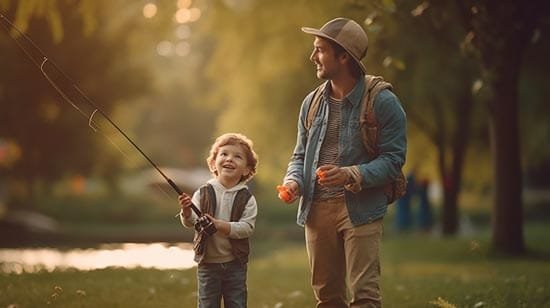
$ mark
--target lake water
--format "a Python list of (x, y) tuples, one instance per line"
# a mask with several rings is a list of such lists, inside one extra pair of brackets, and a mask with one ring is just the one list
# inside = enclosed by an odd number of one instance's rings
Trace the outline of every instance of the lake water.
[(162, 269), (186, 269), (197, 265), (193, 260), (192, 244), (186, 243), (177, 244), (159, 243), (142, 244), (134, 243), (124, 243), (122, 244), (107, 244), (91, 249), (77, 249), (63, 250), (52, 248), (32, 248), (0, 249), (0, 271), (6, 273), (36, 272), (41, 270), (52, 271), (56, 269), (65, 269), (72, 268), (80, 270), (91, 270), (112, 267), (134, 268), (138, 267)]

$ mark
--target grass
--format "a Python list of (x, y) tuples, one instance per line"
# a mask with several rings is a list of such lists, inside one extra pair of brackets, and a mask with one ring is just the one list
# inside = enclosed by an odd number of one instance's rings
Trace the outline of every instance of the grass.
[[(389, 232), (384, 236), (381, 253), (382, 263), (382, 289), (385, 307), (550, 307), (550, 247), (544, 242), (549, 229), (543, 222), (526, 226), (525, 236), (530, 252), (524, 257), (505, 257), (493, 256), (489, 249), (487, 232), (471, 238), (455, 238), (449, 239), (417, 234), (393, 234)], [(181, 270), (131, 269), (109, 268), (85, 272), (73, 270), (16, 274), (0, 274), (0, 307), (77, 307), (196, 307), (196, 288), (195, 269)], [(253, 241), (253, 253), (249, 267), (249, 307), (292, 307), (301, 308), (315, 305), (309, 282), (309, 273), (303, 241), (268, 240)]]

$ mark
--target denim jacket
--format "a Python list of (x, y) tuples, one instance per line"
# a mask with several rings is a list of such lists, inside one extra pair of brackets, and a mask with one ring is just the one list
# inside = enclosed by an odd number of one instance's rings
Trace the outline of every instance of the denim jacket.
[[(350, 220), (354, 226), (369, 223), (384, 216), (387, 210), (388, 202), (382, 187), (396, 178), (405, 162), (406, 152), (406, 115), (397, 97), (389, 90), (382, 90), (375, 99), (374, 111), (379, 125), (378, 145), (380, 153), (378, 157), (369, 157), (361, 139), (360, 120), (361, 106), (365, 85), (364, 77), (361, 77), (352, 90), (345, 98), (342, 106), (339, 145), (339, 166), (357, 166), (362, 174), (361, 190), (356, 193), (346, 190), (345, 195), (346, 204)], [(301, 195), (297, 217), (297, 225), (304, 226), (311, 209), (316, 178), (315, 171), (318, 166), (319, 152), (327, 130), (328, 116), (328, 96), (330, 92), (330, 81), (327, 81), (326, 90), (321, 100), (318, 112), (308, 131), (306, 127), (307, 115), (314, 91), (308, 94), (302, 102), (298, 123), (297, 141), (294, 151), (290, 160), (284, 182), (292, 180), (298, 183)]]

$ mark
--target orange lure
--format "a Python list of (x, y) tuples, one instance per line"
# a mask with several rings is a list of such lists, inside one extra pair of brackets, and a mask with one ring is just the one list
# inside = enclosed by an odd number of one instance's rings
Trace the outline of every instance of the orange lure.
[(326, 175), (326, 172), (322, 170), (318, 170), (316, 173), (319, 178), (320, 179), (324, 179)]
[(283, 185), (277, 185), (276, 188), (279, 194), (279, 198), (283, 201), (285, 202), (289, 202), (291, 201), (293, 197), (292, 194), (288, 188), (289, 187), (287, 187)]

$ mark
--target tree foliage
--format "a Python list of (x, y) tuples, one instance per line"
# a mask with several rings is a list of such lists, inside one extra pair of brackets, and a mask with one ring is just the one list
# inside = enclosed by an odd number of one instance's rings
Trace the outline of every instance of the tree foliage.
[(512, 1), (456, 1), (462, 12), (464, 26), (469, 31), (468, 38), (477, 56), (477, 61), (491, 92), (488, 101), (490, 131), (494, 172), (495, 194), (493, 209), (493, 246), (497, 251), (509, 253), (524, 253), (522, 207), (522, 181), (519, 120), (519, 83), (524, 55), (533, 34), (543, 16), (549, 12), (547, 7), (543, 7), (543, 1), (532, 1), (526, 4)]
[(261, 170), (258, 174), (258, 179), (272, 183), (282, 178), (295, 139), (297, 114), (301, 103), (308, 90), (321, 81), (315, 80), (313, 65), (308, 60), (313, 41), (311, 37), (301, 32), (300, 27), (305, 25), (318, 26), (328, 18), (337, 15), (339, 4), (321, 3), (313, 6), (290, 0), (261, 2), (249, 1), (246, 6), (232, 6), (227, 2), (214, 2), (200, 30), (204, 33), (214, 46), (207, 70), (208, 76), (212, 83), (212, 89), (206, 98), (210, 104), (223, 109), (217, 124), (217, 132), (239, 131), (253, 139), (260, 157)]
[[(29, 0), (15, 3), (7, 1), (2, 2), (3, 13), (29, 35), (48, 57), (53, 61), (107, 114), (138, 144), (160, 164), (177, 163), (184, 166), (196, 165), (211, 134), (208, 123), (214, 110), (201, 108), (195, 100), (203, 87), (200, 83), (200, 74), (195, 74), (193, 66), (200, 66), (202, 60), (191, 61), (188, 57), (162, 57), (157, 52), (159, 39), (176, 40), (176, 25), (172, 18), (177, 8), (173, 2), (159, 3), (159, 15), (151, 21), (142, 17), (142, 4), (123, 1), (47, 1), (48, 5)], [(111, 183), (115, 183), (123, 168), (146, 166), (147, 162), (132, 148), (123, 155), (104, 138), (87, 128), (87, 120), (82, 118), (53, 89), (7, 35), (2, 31), (0, 38), (2, 53), (0, 64), (7, 74), (0, 75), (0, 101), (3, 109), (0, 115), (0, 139), (16, 144), (21, 154), (18, 160), (4, 168), (11, 196), (24, 199), (16, 202), (27, 203), (38, 183), (53, 183), (58, 179), (76, 174), (93, 175), (109, 178)], [(198, 134), (192, 130), (197, 127), (204, 131)], [(185, 93), (193, 87), (194, 93)], [(158, 156), (167, 160), (157, 160)]]
[[(155, 1), (158, 13), (150, 20), (142, 17), (143, 3), (123, 1), (0, 0), (0, 9), (23, 29), (98, 103), (159, 163), (188, 167), (202, 166), (209, 146), (218, 134), (230, 131), (242, 132), (253, 139), (260, 158), (258, 180), (274, 195), (270, 187), (283, 176), (295, 139), (298, 110), (305, 95), (322, 81), (315, 79), (314, 66), (309, 60), (313, 38), (299, 30), (303, 26), (320, 27), (325, 22), (340, 15), (353, 18), (364, 26), (369, 36), (369, 50), (365, 62), (370, 74), (381, 75), (392, 83), (408, 114), (409, 146), (406, 169), (421, 165), (422, 175), (442, 180), (451, 178), (455, 195), (449, 199), (457, 205), (461, 184), (492, 186), (487, 156), (489, 140), (487, 116), (499, 103), (485, 104), (496, 92), (493, 77), (515, 75), (519, 80), (518, 100), (523, 140), (517, 143), (527, 149), (517, 155), (528, 165), (544, 164), (550, 150), (545, 80), (548, 63), (545, 59), (548, 49), (548, 15), (541, 12), (542, 23), (520, 45), (528, 56), (518, 70), (488, 71), (497, 60), (501, 67), (515, 62), (501, 61), (508, 54), (497, 48), (515, 23), (501, 23), (492, 13), (514, 12), (512, 0), (502, 7), (490, 1), (471, 3), (392, 0), (366, 1), (214, 1), (192, 2), (203, 10), (200, 22), (180, 24), (174, 23), (175, 1)], [(0, 65), (7, 74), (0, 74), (0, 138), (19, 144), (22, 158), (4, 169), (8, 177), (29, 184), (40, 178), (55, 179), (74, 173), (116, 175), (122, 166), (141, 167), (146, 163), (139, 157), (123, 157), (90, 131), (40, 76), (5, 34), (0, 34)], [(187, 57), (158, 56), (159, 43), (192, 48)]]

